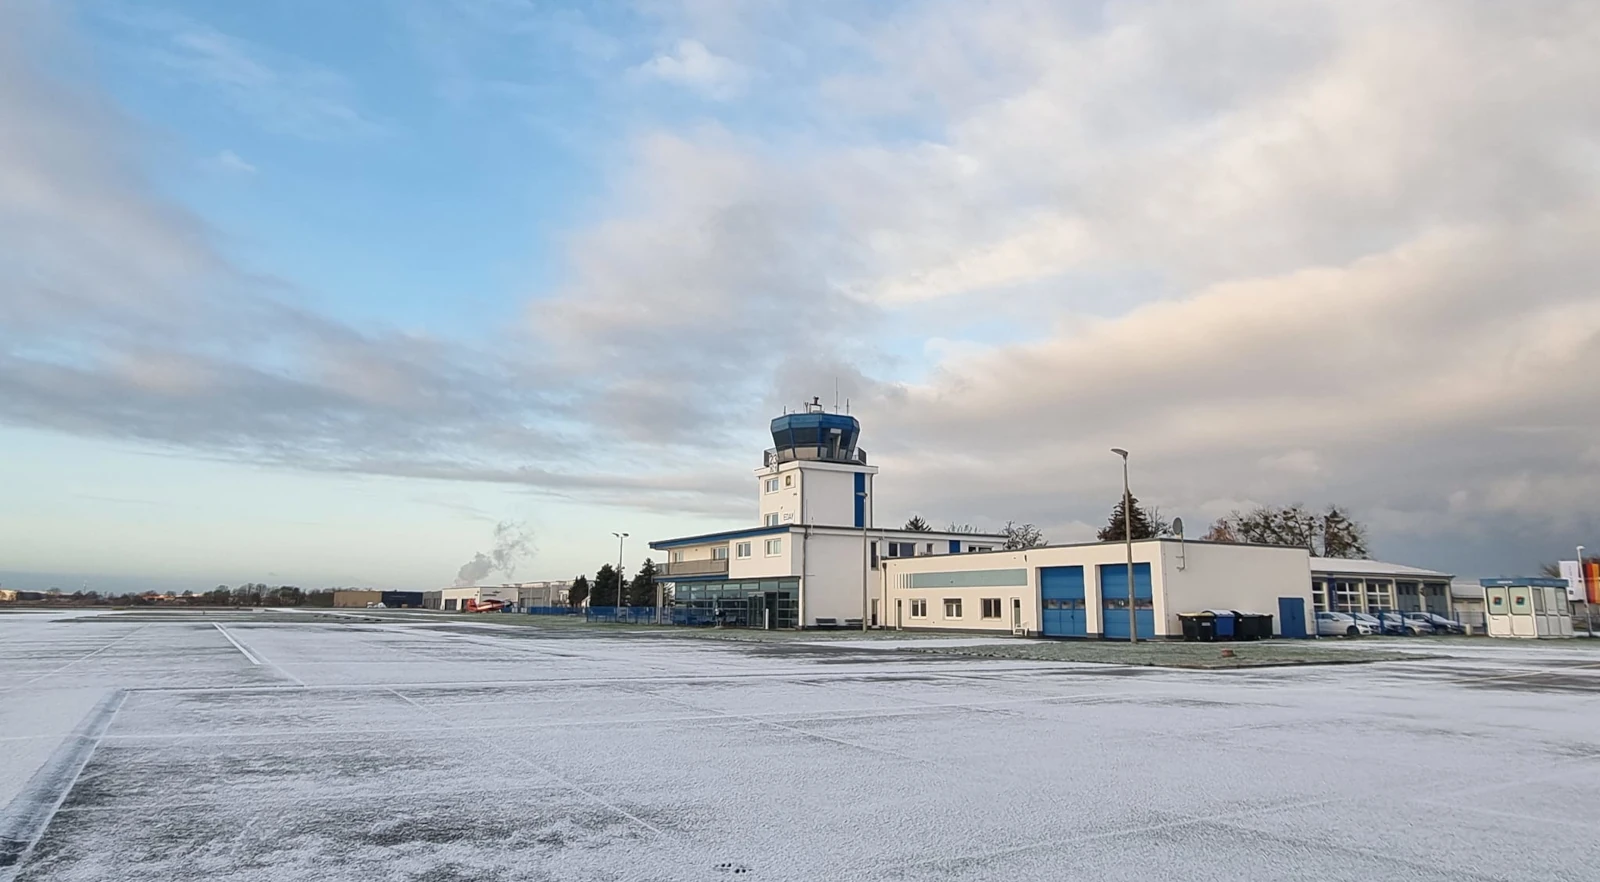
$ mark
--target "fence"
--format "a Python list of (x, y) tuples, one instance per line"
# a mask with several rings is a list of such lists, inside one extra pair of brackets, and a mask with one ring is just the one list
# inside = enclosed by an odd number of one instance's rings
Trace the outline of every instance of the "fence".
[(531, 615), (564, 616), (578, 616), (583, 614), (583, 609), (564, 606), (555, 606), (551, 607), (528, 607), (524, 609), (525, 613)]

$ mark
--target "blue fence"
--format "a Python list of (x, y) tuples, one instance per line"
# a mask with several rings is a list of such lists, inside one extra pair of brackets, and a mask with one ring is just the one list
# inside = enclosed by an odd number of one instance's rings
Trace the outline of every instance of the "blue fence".
[(556, 607), (529, 607), (524, 610), (527, 614), (534, 615), (567, 616), (578, 616), (583, 614), (582, 608), (574, 608), (566, 606), (558, 606)]

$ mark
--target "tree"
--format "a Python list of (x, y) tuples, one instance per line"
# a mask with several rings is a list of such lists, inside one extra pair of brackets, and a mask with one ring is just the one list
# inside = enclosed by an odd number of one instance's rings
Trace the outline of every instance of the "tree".
[(1365, 559), (1369, 557), (1365, 527), (1351, 518), (1347, 512), (1331, 503), (1321, 517), (1321, 556), (1330, 558)]
[(1201, 537), (1203, 541), (1225, 543), (1237, 543), (1241, 541), (1234, 529), (1233, 522), (1230, 517), (1219, 517), (1213, 523), (1206, 534)]
[[(1130, 495), (1125, 499), (1120, 499), (1114, 508), (1107, 525), (1098, 532), (1097, 537), (1101, 542), (1124, 541), (1131, 527), (1131, 538), (1135, 540), (1155, 538), (1159, 532), (1149, 513), (1140, 506), (1137, 498)], [(1131, 502), (1131, 516), (1125, 513), (1125, 503)], [(1125, 520), (1132, 522), (1125, 525)]]
[(603, 565), (597, 572), (590, 589), (591, 606), (618, 606), (621, 599), (619, 595), (619, 575), (612, 565), (608, 563)]
[(1204, 538), (1209, 541), (1248, 543), (1306, 548), (1314, 556), (1363, 559), (1369, 556), (1366, 527), (1358, 522), (1345, 509), (1332, 504), (1322, 513), (1311, 512), (1297, 502), (1288, 506), (1258, 506), (1247, 513), (1234, 512), (1214, 523)]
[(1007, 550), (1020, 550), (1044, 545), (1045, 541), (1041, 531), (1033, 523), (1018, 524), (1009, 520), (1000, 531), (1005, 537), (1003, 548)]
[(650, 558), (646, 558), (641, 566), (640, 570), (630, 582), (626, 592), (628, 606), (654, 607), (656, 600), (656, 577), (657, 569)]
[(568, 603), (571, 608), (580, 608), (590, 596), (590, 585), (586, 576), (579, 574), (573, 581), (569, 589)]
[(933, 529), (929, 523), (919, 515), (915, 515), (907, 521), (903, 528), (903, 530), (921, 532), (932, 532)]

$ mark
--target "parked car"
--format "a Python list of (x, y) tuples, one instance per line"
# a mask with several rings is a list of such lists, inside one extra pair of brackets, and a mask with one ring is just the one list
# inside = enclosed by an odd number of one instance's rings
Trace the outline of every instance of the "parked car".
[(1350, 636), (1369, 635), (1375, 633), (1374, 627), (1366, 622), (1359, 621), (1350, 614), (1339, 612), (1316, 612), (1316, 632), (1318, 636)]
[(1434, 633), (1457, 634), (1465, 634), (1465, 628), (1462, 623), (1437, 614), (1424, 612), (1407, 612), (1404, 617), (1409, 621), (1430, 625)]
[(1409, 621), (1399, 612), (1385, 612), (1381, 616), (1367, 613), (1352, 613), (1355, 618), (1368, 624), (1378, 633), (1399, 636), (1419, 636), (1433, 632), (1430, 623)]

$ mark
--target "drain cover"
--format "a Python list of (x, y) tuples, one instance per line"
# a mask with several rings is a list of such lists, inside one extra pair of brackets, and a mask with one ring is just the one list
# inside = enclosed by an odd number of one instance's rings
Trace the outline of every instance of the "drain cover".
[(714, 870), (719, 872), (733, 874), (749, 874), (753, 873), (753, 868), (747, 865), (733, 862), (722, 862), (713, 866)]

